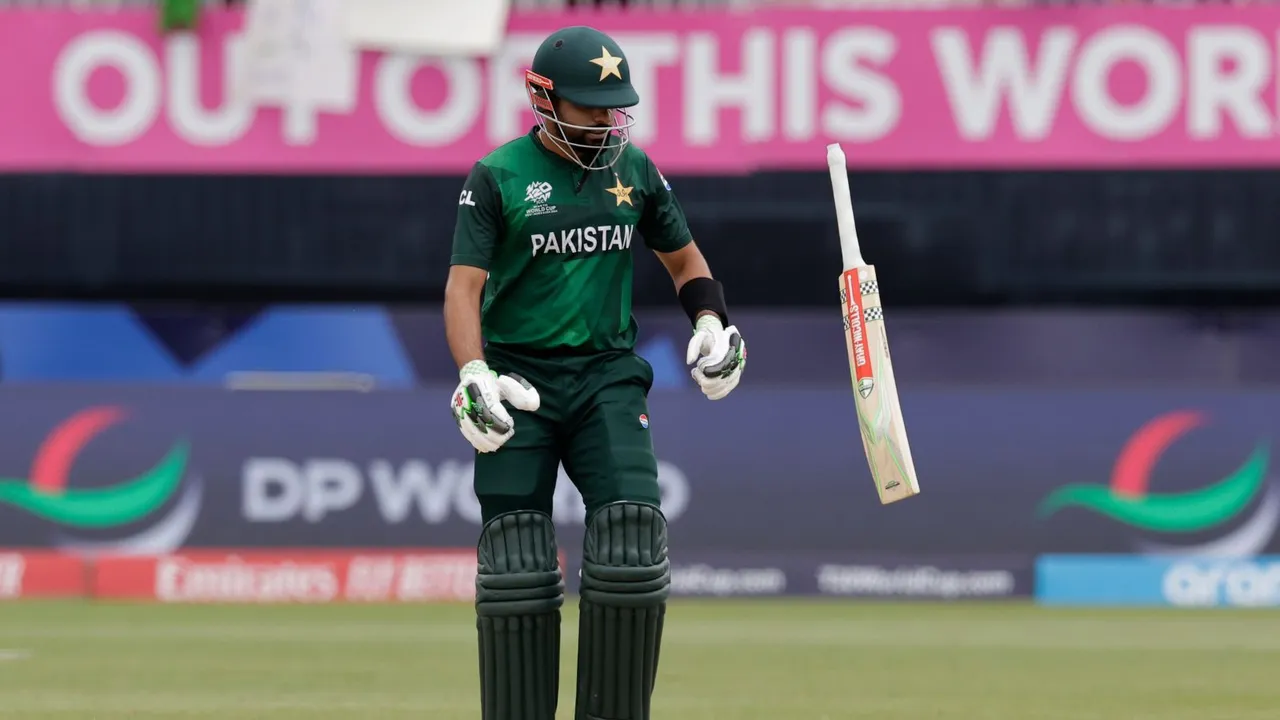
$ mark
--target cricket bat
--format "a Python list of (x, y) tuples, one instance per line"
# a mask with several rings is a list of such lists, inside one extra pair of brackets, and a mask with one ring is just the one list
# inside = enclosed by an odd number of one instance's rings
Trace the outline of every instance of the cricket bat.
[(901, 410), (888, 344), (875, 268), (864, 261), (857, 236), (852, 206), (845, 153), (839, 144), (827, 145), (827, 159), (833, 191), (841, 248), (843, 268), (840, 278), (840, 296), (856, 409), (865, 452), (881, 503), (888, 504), (917, 495), (920, 491)]

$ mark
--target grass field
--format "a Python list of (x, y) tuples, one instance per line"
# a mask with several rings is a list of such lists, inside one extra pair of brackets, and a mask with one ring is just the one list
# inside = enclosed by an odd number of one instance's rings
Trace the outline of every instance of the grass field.
[[(1280, 612), (1068, 611), (1021, 605), (881, 605), (827, 602), (679, 601), (672, 604), (655, 707), (655, 720), (834, 720), (842, 717), (887, 720), (1274, 720), (1280, 712)], [(152, 606), (73, 603), (0, 603), (0, 718), (202, 718), (269, 719), (336, 718), (472, 720), (478, 717), (475, 637), (470, 606)], [(566, 643), (577, 642), (572, 609), (566, 615)], [(572, 717), (572, 697), (564, 691), (560, 718)], [(571, 689), (573, 667), (566, 662), (563, 690)]]

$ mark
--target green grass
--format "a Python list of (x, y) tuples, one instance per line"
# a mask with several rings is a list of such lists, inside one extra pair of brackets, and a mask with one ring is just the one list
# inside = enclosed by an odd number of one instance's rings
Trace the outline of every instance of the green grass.
[[(653, 720), (834, 720), (841, 717), (895, 720), (1271, 720), (1280, 708), (1280, 613), (1265, 611), (1058, 610), (1015, 604), (952, 605), (683, 600), (672, 603)], [(469, 606), (158, 606), (73, 603), (0, 603), (0, 718), (73, 718), (396, 719), (473, 720), (478, 717), (474, 622)], [(563, 691), (572, 688), (576, 616), (566, 607)], [(562, 692), (561, 719), (572, 717), (572, 697)]]

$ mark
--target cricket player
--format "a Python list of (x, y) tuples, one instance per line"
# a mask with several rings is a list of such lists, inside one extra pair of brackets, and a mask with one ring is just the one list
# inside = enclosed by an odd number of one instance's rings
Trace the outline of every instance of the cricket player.
[(560, 662), (560, 616), (564, 592), (552, 515), (553, 494), (560, 464), (585, 500), (586, 527), (581, 578), (576, 720), (648, 720), (670, 583), (667, 540), (647, 405), (654, 370), (634, 350), (638, 328), (631, 309), (633, 245), (642, 240), (668, 270), (694, 331), (686, 353), (692, 376), (708, 399), (722, 399), (737, 386), (745, 364), (746, 344), (729, 319), (721, 284), (713, 279), (670, 186), (644, 151), (629, 143), (630, 109), (639, 102), (624, 52), (612, 38), (590, 27), (568, 27), (553, 33), (539, 47), (525, 80), (537, 123), (529, 134), (501, 146), (475, 164), (461, 192), (444, 308), (448, 343), (461, 375), (450, 404), (460, 431), (476, 450), (474, 483), (484, 522), (478, 546), (477, 598), (482, 713), (484, 720), (553, 720), (556, 713)]

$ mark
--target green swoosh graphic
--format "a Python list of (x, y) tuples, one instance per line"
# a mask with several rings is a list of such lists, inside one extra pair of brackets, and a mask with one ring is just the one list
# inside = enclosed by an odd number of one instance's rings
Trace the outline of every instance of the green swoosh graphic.
[(1196, 491), (1131, 498), (1115, 495), (1109, 486), (1089, 484), (1068, 485), (1057, 490), (1042, 502), (1039, 512), (1043, 517), (1070, 506), (1082, 506), (1119, 521), (1147, 530), (1163, 532), (1193, 532), (1209, 528), (1220, 523), (1244, 509), (1262, 486), (1268, 462), (1268, 450), (1260, 446), (1249, 459), (1234, 474), (1215, 484)]
[(155, 467), (137, 478), (105, 488), (69, 490), (59, 494), (48, 494), (34, 489), (24, 480), (0, 480), (0, 502), (17, 506), (37, 516), (70, 526), (82, 528), (101, 528), (126, 524), (138, 520), (160, 507), (173, 493), (181, 482), (188, 455), (188, 444), (178, 443)]

